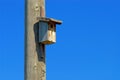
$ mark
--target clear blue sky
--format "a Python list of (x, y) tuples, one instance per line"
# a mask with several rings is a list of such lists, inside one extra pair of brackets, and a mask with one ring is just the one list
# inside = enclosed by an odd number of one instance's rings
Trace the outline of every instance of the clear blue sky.
[[(53, 45), (47, 46), (46, 52), (47, 56), (47, 80), (120, 80), (120, 1), (118, 0), (46, 0), (46, 7), (47, 17), (51, 17), (63, 20), (63, 24), (61, 26), (57, 27), (57, 43)], [(0, 80), (24, 80), (24, 0), (0, 0)]]

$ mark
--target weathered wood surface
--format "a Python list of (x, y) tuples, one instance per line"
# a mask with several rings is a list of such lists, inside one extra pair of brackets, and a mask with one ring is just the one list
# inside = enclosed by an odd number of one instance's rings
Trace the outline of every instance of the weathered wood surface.
[(39, 42), (45, 44), (45, 45), (50, 44), (52, 44), (56, 42), (56, 29), (55, 25), (57, 24), (50, 24), (46, 22), (39, 22)]
[(46, 71), (45, 56), (45, 45), (37, 43), (39, 42), (39, 40), (38, 33), (39, 29), (38, 25), (39, 27), (39, 24), (37, 18), (38, 17), (45, 17), (45, 5), (44, 0), (25, 0), (25, 80), (46, 80)]

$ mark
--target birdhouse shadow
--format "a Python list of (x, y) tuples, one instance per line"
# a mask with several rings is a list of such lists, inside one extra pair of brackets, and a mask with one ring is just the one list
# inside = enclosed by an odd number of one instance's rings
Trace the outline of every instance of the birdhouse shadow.
[(35, 23), (33, 28), (35, 37), (36, 48), (38, 59), (38, 61), (41, 61), (45, 63), (45, 45), (40, 43), (39, 42), (39, 22), (38, 22), (36, 23)]

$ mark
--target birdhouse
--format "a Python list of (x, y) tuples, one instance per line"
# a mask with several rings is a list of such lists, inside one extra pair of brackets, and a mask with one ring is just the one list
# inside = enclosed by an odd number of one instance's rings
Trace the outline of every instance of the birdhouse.
[(39, 42), (43, 44), (51, 44), (56, 42), (56, 24), (61, 24), (62, 22), (61, 21), (50, 18), (40, 18), (39, 21)]

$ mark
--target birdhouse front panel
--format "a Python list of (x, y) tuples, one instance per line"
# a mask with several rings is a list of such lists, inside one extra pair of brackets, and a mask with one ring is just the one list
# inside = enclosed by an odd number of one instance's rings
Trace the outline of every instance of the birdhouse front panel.
[(56, 42), (56, 28), (54, 23), (49, 23), (48, 32), (48, 34), (49, 38), (48, 36), (49, 40), (50, 40), (54, 42)]
[(46, 22), (39, 22), (39, 42), (45, 44), (51, 44), (56, 42), (56, 28), (54, 24)]

